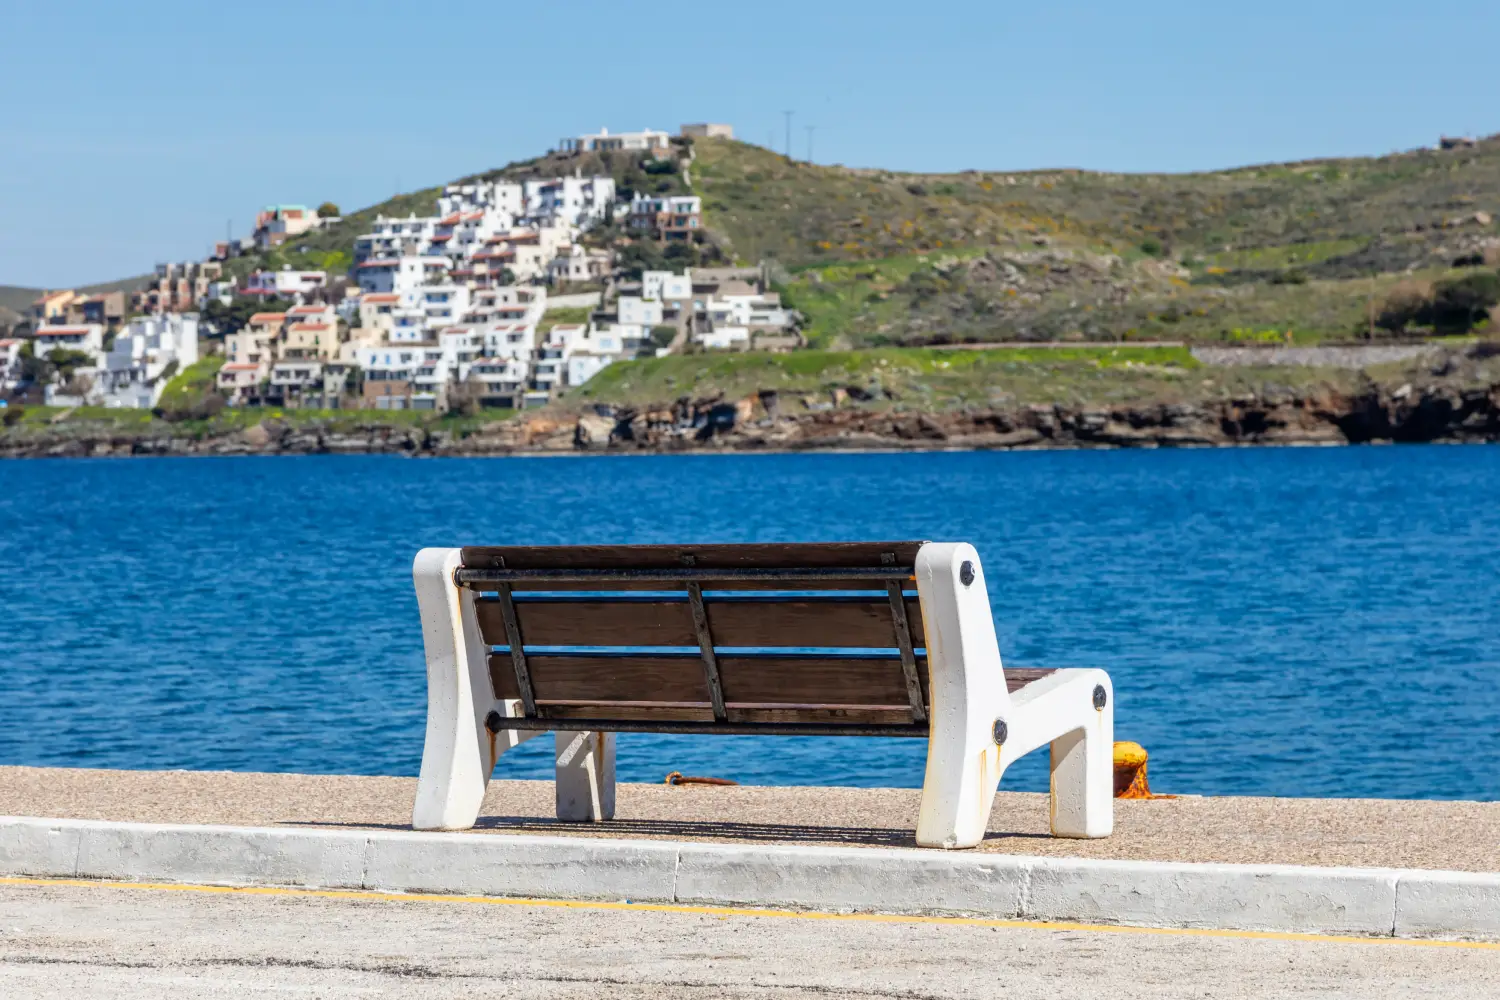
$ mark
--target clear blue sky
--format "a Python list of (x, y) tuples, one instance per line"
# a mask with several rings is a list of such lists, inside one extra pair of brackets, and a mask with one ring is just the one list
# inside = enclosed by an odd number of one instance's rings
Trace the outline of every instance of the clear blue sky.
[(1500, 79), (1488, 51), (1500, 37), (1500, 3), (1488, 0), (1262, 2), (1250, 6), (1199, 2), (898, 2), (612, 3), (260, 2), (248, 5), (154, 0), (148, 5), (4, 0), (0, 25), (0, 284), (66, 286), (142, 273), (161, 260), (201, 257), (229, 222), (245, 236), (258, 206), (333, 200), (346, 209), (542, 152), (563, 136), (599, 129), (675, 128), (684, 121), (728, 121), (749, 141), (784, 146), (782, 109), (793, 109), (793, 153), (806, 153), (805, 124), (818, 125), (813, 150), (817, 161), (919, 170), (1014, 169), (1067, 166), (1124, 171), (1181, 171), (1329, 155), (1376, 154), (1433, 142), (1440, 133), (1500, 132)]

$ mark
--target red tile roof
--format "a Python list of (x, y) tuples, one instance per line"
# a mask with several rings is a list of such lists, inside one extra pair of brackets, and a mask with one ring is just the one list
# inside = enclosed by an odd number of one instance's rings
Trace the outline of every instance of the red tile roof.
[(363, 296), (361, 301), (371, 303), (394, 303), (399, 301), (400, 296), (392, 293), (371, 293)]
[(286, 314), (279, 312), (265, 312), (263, 313), (256, 313), (251, 316), (248, 322), (252, 324), (260, 325), (266, 323), (281, 322), (285, 320)]
[(326, 330), (330, 328), (330, 324), (326, 323), (310, 322), (299, 322), (291, 324), (290, 329), (294, 331), (304, 331), (308, 332)]
[(36, 331), (36, 337), (59, 336), (71, 336), (88, 334), (90, 328), (86, 326), (43, 326)]

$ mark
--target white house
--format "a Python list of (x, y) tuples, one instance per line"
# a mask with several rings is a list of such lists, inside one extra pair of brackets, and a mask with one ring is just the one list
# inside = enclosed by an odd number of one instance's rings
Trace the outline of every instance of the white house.
[(20, 378), (20, 351), (24, 341), (20, 339), (10, 338), (0, 339), (0, 391), (8, 392), (15, 388)]
[(540, 287), (519, 285), (503, 285), (474, 290), (469, 313), (470, 318), (477, 322), (522, 323), (536, 324), (540, 322), (547, 308), (547, 289)]
[(358, 265), (372, 258), (418, 256), (428, 252), (438, 221), (438, 217), (418, 217), (413, 214), (404, 219), (388, 218), (378, 215), (372, 226), (372, 231), (356, 238), (354, 246), (354, 258)]
[(571, 387), (583, 385), (601, 369), (627, 355), (628, 350), (622, 337), (612, 330), (587, 328), (581, 337), (574, 337), (567, 360), (566, 383)]
[(638, 132), (627, 132), (611, 134), (607, 128), (602, 128), (596, 133), (564, 138), (559, 141), (559, 149), (563, 152), (597, 152), (617, 150), (654, 150), (663, 151), (670, 148), (670, 136), (667, 132), (645, 129)]
[(215, 379), (217, 391), (224, 396), (231, 405), (241, 405), (258, 396), (261, 384), (269, 377), (270, 365), (269, 360), (254, 362), (227, 362), (220, 367)]
[(53, 350), (62, 349), (84, 352), (92, 357), (94, 366), (98, 364), (103, 352), (103, 340), (104, 326), (97, 324), (77, 325), (52, 325), (37, 327), (34, 337), (34, 353), (39, 358), (46, 358)]
[(327, 283), (327, 272), (294, 270), (287, 266), (280, 270), (272, 271), (256, 271), (247, 277), (244, 294), (271, 297), (299, 297), (325, 287)]
[(681, 275), (666, 271), (644, 271), (642, 275), (642, 298), (657, 301), (691, 299), (693, 292), (691, 270), (685, 270)]
[(663, 320), (663, 303), (657, 299), (650, 299), (639, 296), (620, 295), (616, 301), (618, 322), (623, 325), (636, 325), (647, 327), (661, 324)]
[(271, 367), (269, 378), (270, 395), (280, 403), (299, 402), (309, 396), (322, 394), (324, 386), (324, 365), (317, 360), (301, 359), (278, 362)]
[(356, 267), (358, 283), (362, 292), (381, 294), (413, 292), (424, 285), (443, 281), (452, 265), (448, 258), (440, 255), (406, 256), (368, 260)]
[(560, 247), (556, 256), (547, 264), (547, 278), (554, 283), (572, 282), (576, 283), (601, 281), (608, 277), (611, 271), (613, 256), (609, 250), (588, 248), (575, 244), (565, 244)]
[(747, 350), (750, 343), (750, 331), (748, 327), (740, 326), (717, 326), (712, 329), (695, 333), (693, 339), (705, 348), (723, 350)]
[(95, 378), (95, 392), (103, 405), (111, 407), (148, 409), (156, 404), (172, 374), (179, 372), (196, 363), (199, 357), (197, 314), (168, 314), (135, 318), (117, 334)]
[(524, 183), (525, 219), (534, 225), (567, 226), (585, 228), (603, 221), (608, 214), (615, 200), (615, 183), (612, 177), (602, 175), (587, 177), (558, 177), (547, 180), (529, 180)]
[(520, 361), (530, 361), (536, 342), (536, 330), (535, 323), (495, 323), (484, 328), (484, 356), (494, 358), (501, 358)]
[(530, 366), (526, 360), (513, 358), (482, 357), (476, 359), (469, 367), (466, 381), (480, 385), (480, 404), (486, 406), (517, 407), (530, 375)]
[(515, 216), (523, 215), (525, 208), (524, 188), (522, 184), (514, 181), (498, 180), (500, 181), (447, 185), (437, 202), (437, 213), (440, 218), (454, 213), (488, 208)]
[(663, 240), (679, 240), (688, 238), (702, 228), (702, 205), (700, 196), (685, 195), (653, 196), (637, 192), (630, 206), (629, 224), (634, 229), (650, 233)]
[(436, 331), (454, 324), (464, 319), (469, 314), (471, 290), (465, 285), (447, 283), (423, 287), (419, 294), (419, 304), (423, 311), (425, 328), (429, 331)]

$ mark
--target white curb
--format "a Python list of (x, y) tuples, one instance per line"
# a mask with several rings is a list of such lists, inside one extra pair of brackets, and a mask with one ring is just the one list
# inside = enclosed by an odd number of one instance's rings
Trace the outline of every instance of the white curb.
[(407, 891), (584, 900), (596, 899), (1124, 924), (1137, 926), (1421, 937), (1500, 938), (1500, 875), (1409, 870), (1111, 861), (896, 849), (734, 845), (460, 833), (161, 825), (0, 816), (0, 875)]

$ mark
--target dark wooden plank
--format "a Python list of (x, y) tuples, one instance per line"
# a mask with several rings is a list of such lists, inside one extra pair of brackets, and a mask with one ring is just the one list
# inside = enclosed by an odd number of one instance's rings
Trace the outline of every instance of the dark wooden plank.
[(492, 718), (495, 731), (510, 729), (541, 731), (564, 729), (600, 731), (713, 735), (746, 734), (903, 737), (908, 738), (928, 738), (929, 731), (926, 723), (877, 724), (840, 722), (833, 723), (697, 721), (683, 721), (660, 719), (628, 720), (573, 717), (566, 719), (501, 718), (497, 712)]
[[(890, 706), (878, 708), (805, 706), (800, 707), (730, 708), (725, 722), (737, 724), (783, 724), (790, 723), (844, 725), (910, 725), (910, 711), (902, 706)], [(597, 722), (615, 720), (638, 722), (660, 721), (665, 722), (715, 722), (711, 708), (662, 707), (612, 703), (604, 705), (538, 705), (538, 717), (559, 720), (590, 720)]]
[[(670, 602), (645, 602), (571, 601), (559, 602), (517, 601), (515, 605), (522, 635), (528, 646), (574, 645), (605, 646), (697, 646), (698, 641), (690, 608), (686, 601)], [(475, 605), (482, 635), (493, 645), (504, 645), (504, 640), (496, 642), (490, 638), (498, 605), (487, 599), (480, 599)]]
[[(646, 708), (627, 705), (588, 705), (584, 706), (562, 705), (538, 706), (539, 717), (558, 720), (616, 720), (640, 722), (715, 722), (711, 706), (705, 705), (702, 709), (680, 708)], [(596, 729), (602, 727), (590, 724), (589, 728)], [(696, 667), (697, 661), (691, 661)]]
[[(907, 704), (908, 695), (900, 661), (895, 658), (737, 657), (720, 655), (719, 666), (727, 706), (747, 704), (902, 706)], [(927, 694), (926, 660), (919, 660), (919, 676), (925, 701)]]
[(850, 725), (910, 725), (912, 721), (909, 708), (902, 706), (868, 707), (840, 707), (806, 706), (805, 707), (729, 708), (728, 721), (736, 723), (780, 724), (787, 723), (816, 723)]
[[(903, 712), (910, 722), (904, 677), (898, 659), (792, 658), (720, 657), (718, 661), (729, 718), (742, 711), (768, 711), (770, 706), (864, 706), (873, 710)], [(609, 702), (653, 702), (703, 706), (692, 711), (712, 721), (714, 715), (698, 657), (603, 657), (534, 655), (527, 658), (539, 712), (545, 702), (570, 702), (578, 706), (598, 706), (570, 717), (590, 718), (609, 713)], [(496, 700), (519, 698), (511, 658), (502, 652), (488, 658)], [(1007, 686), (1012, 693), (1054, 671), (1046, 668), (1007, 668)], [(930, 706), (926, 661), (919, 660), (919, 676), (926, 704)], [(652, 709), (638, 709), (631, 718), (648, 718)]]
[[(680, 657), (611, 657), (531, 654), (527, 659), (534, 695), (538, 702), (573, 701), (583, 703), (629, 702), (637, 701), (696, 703), (708, 708), (711, 704), (700, 659), (696, 656)], [(508, 654), (496, 653), (489, 657), (491, 678), (497, 698), (518, 698), (513, 677), (507, 682), (510, 660)]]
[[(715, 643), (719, 647), (757, 647), (768, 646), (897, 648), (897, 636), (888, 599), (883, 595), (867, 601), (791, 601), (779, 602), (741, 601), (710, 601), (707, 607)], [(910, 598), (906, 603), (914, 646), (924, 646), (925, 640), (919, 601)]]
[(1005, 673), (1009, 692), (1014, 693), (1026, 685), (1055, 672), (1055, 668), (1006, 668)]
[[(787, 600), (707, 601), (708, 621), (716, 646), (776, 646), (897, 648), (897, 636), (888, 601), (880, 596), (866, 600)], [(568, 600), (553, 602), (524, 600), (515, 602), (521, 634), (528, 646), (565, 645), (616, 646), (699, 646), (689, 601), (665, 602)], [(476, 614), (481, 633), (489, 645), (508, 645), (500, 604), (491, 597), (476, 600)], [(925, 644), (919, 601), (910, 598), (905, 602), (914, 646)]]
[[(513, 593), (520, 599), (550, 593), (584, 592), (605, 594), (647, 592), (661, 592), (675, 595), (687, 593), (682, 581), (618, 580), (601, 582), (558, 580), (554, 581), (519, 581), (512, 584)], [(846, 580), (800, 580), (791, 582), (779, 580), (718, 580), (703, 582), (705, 592), (731, 591), (736, 592), (861, 591), (884, 594), (887, 581), (883, 579), (862, 580), (854, 578)], [(475, 583), (466, 585), (480, 593), (494, 592), (494, 584)], [(908, 591), (916, 591), (915, 576), (908, 578), (903, 587)]]
[(462, 551), (463, 566), (472, 569), (671, 569), (688, 565), (687, 556), (699, 569), (818, 568), (857, 566), (881, 566), (885, 555), (894, 553), (896, 566), (913, 566), (921, 541), (894, 542), (670, 545), (465, 547)]

